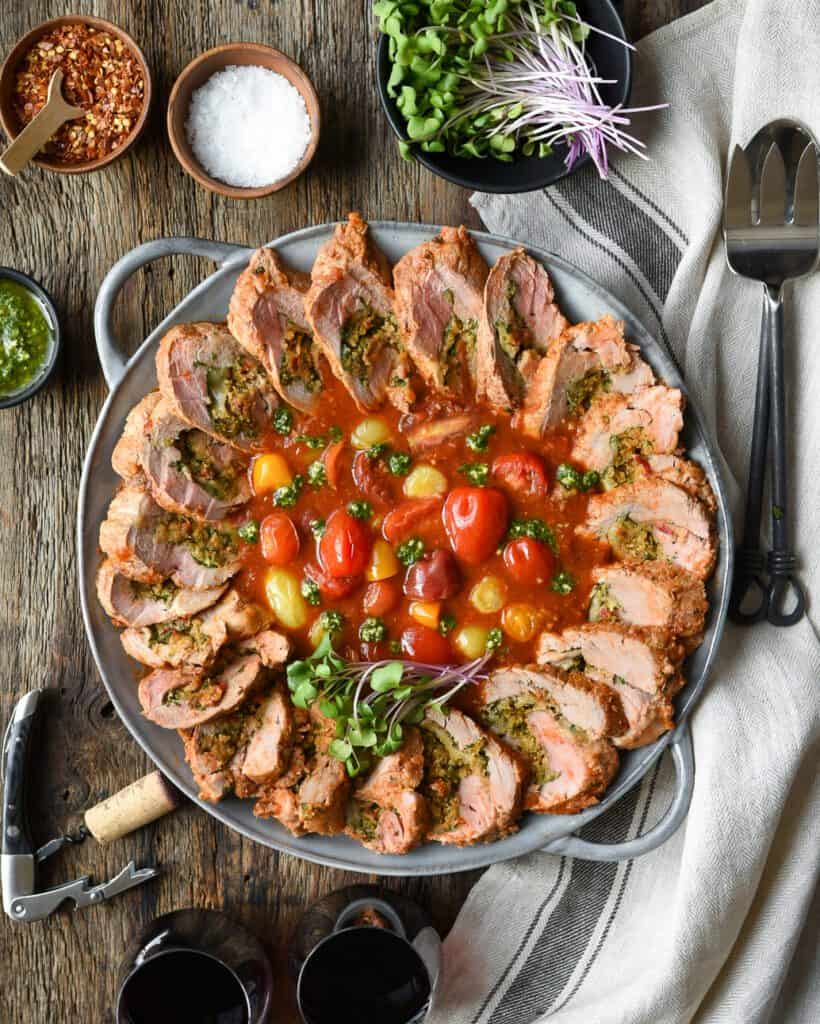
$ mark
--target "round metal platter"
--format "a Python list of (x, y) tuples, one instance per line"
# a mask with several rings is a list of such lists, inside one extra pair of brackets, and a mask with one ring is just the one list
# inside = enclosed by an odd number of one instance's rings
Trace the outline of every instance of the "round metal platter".
[[(205, 811), (251, 839), (278, 850), (333, 867), (381, 875), (421, 876), (475, 869), (541, 849), (557, 838), (567, 836), (602, 813), (639, 782), (668, 744), (671, 733), (642, 749), (622, 753), (620, 772), (600, 803), (575, 816), (525, 814), (516, 833), (491, 843), (461, 848), (429, 843), (403, 856), (382, 856), (345, 837), (293, 836), (278, 822), (256, 818), (252, 812), (253, 802), (229, 798), (218, 804), (202, 802), (183, 758), (182, 745), (176, 733), (158, 728), (142, 716), (137, 696), (137, 665), (125, 655), (118, 634), (97, 600), (94, 581), (99, 564), (98, 531), (118, 482), (109, 461), (129, 409), (156, 385), (154, 358), (159, 339), (173, 324), (189, 321), (224, 321), (233, 286), (250, 253), (242, 250), (192, 291), (145, 341), (130, 361), (102, 410), (87, 452), (78, 502), (78, 562), (82, 607), (87, 634), (101, 675), (113, 703), (129, 730), (162, 772)], [(685, 663), (686, 684), (676, 699), (678, 723), (684, 720), (701, 692), (714, 659), (726, 613), (730, 581), (731, 537), (725, 492), (719, 474), (717, 453), (708, 438), (695, 403), (689, 395), (681, 441), (690, 457), (704, 468), (718, 501), (717, 528), (720, 546), (717, 569), (708, 586), (710, 608), (704, 641)], [(546, 252), (527, 247), (547, 267), (555, 287), (557, 301), (571, 322), (594, 320), (609, 312), (625, 321), (627, 338), (638, 345), (661, 381), (687, 392), (678, 370), (668, 354), (622, 303), (570, 264)], [(435, 226), (373, 221), (372, 236), (393, 264), (407, 251), (438, 232)], [(295, 232), (270, 243), (289, 264), (309, 272), (319, 246), (330, 236), (335, 225), (323, 225)], [(520, 242), (473, 231), (485, 260), (490, 264)], [(177, 251), (189, 251), (182, 239)], [(172, 241), (165, 251), (175, 251)]]

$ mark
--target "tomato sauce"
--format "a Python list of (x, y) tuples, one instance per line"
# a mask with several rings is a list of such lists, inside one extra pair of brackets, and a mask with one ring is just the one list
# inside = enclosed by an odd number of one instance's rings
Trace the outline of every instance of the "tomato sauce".
[[(286, 542), (277, 554), (271, 554), (271, 542), (242, 544), (243, 568), (234, 582), (243, 595), (268, 607), (265, 580), (273, 565), (283, 565), (299, 579), (322, 579), (323, 569), (319, 542), (310, 526), (355, 502), (369, 502), (373, 516), (355, 522), (363, 527), (366, 547), (383, 538), (386, 518), (394, 552), (401, 542), (390, 525), (410, 517), (400, 536), (422, 539), (426, 556), (435, 550), (454, 551), (443, 520), (442, 506), (449, 492), (474, 485), (461, 469), (466, 463), (488, 463), (486, 486), (502, 494), (509, 524), (517, 520), (542, 520), (552, 528), (557, 550), (540, 541), (531, 541), (541, 550), (539, 572), (517, 572), (506, 535), (479, 564), (456, 557), (461, 581), (457, 592), (438, 603), (446, 627), (434, 628), (446, 642), (430, 648), (449, 653), (449, 662), (469, 661), (456, 640), (464, 626), (502, 629), (503, 639), (496, 652), (496, 664), (532, 663), (539, 632), (560, 629), (586, 621), (593, 569), (611, 560), (608, 545), (578, 537), (574, 528), (585, 519), (589, 495), (565, 491), (555, 480), (556, 467), (567, 460), (572, 446), (572, 427), (564, 425), (539, 442), (514, 432), (509, 418), (482, 407), (476, 408), (474, 428), (424, 449), (412, 450), (407, 440), (408, 428), (441, 416), (435, 403), (407, 417), (387, 405), (372, 415), (359, 412), (340, 382), (334, 381), (324, 393), (319, 415), (308, 416), (294, 411), (291, 432), (270, 434), (267, 450), (282, 454), (292, 474), (304, 476), (304, 483), (293, 504), (277, 506), (273, 491), (255, 496), (241, 518), (261, 524), (262, 539), (284, 537)], [(376, 587), (362, 573), (330, 579), (318, 605), (309, 604), (307, 621), (298, 629), (286, 629), (302, 655), (312, 650), (311, 627), (323, 611), (336, 610), (343, 616), (343, 628), (334, 637), (336, 648), (349, 659), (370, 660), (408, 655), (402, 637), (420, 624), (411, 613), (412, 599), (402, 591), (407, 568), (402, 564), (395, 574)], [(490, 613), (479, 612), (469, 598), (473, 587), (488, 574), (503, 581), (504, 605), (527, 605), (538, 624), (531, 640), (516, 639), (503, 625), (504, 608)], [(390, 472), (388, 453), (409, 454), (411, 469), (422, 464), (434, 467), (446, 478), (448, 491), (439, 498), (409, 501), (402, 490), (408, 477)], [(387, 425), (389, 450), (368, 458), (351, 445), (351, 433), (363, 420), (376, 417)], [(505, 456), (531, 453), (544, 470), (546, 487), (526, 471), (518, 481)], [(363, 642), (358, 628), (375, 610), (388, 630), (383, 642)], [(492, 427), (484, 450), (471, 450), (465, 438), (481, 426)], [(318, 487), (309, 481), (310, 465), (323, 458), (328, 480)], [(495, 506), (492, 522), (474, 524), (467, 541), (476, 541), (474, 530), (498, 530)], [(289, 516), (299, 543), (281, 521), (264, 525), (270, 515)], [(568, 592), (558, 592), (553, 585), (559, 572), (571, 581)], [(305, 437), (324, 439), (310, 446)]]

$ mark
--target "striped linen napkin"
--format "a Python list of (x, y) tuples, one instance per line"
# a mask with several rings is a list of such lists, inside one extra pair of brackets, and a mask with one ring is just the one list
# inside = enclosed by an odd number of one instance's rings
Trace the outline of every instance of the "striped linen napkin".
[[(686, 1021), (743, 1024), (820, 1021), (820, 978), (814, 965), (820, 907), (811, 901), (820, 865), (820, 789), (817, 771), (820, 748), (820, 648), (816, 602), (805, 620), (790, 629), (728, 627), (716, 668), (692, 720), (697, 778), (689, 817), (676, 836), (655, 852), (621, 864), (602, 864), (538, 854), (490, 868), (474, 887), (446, 943), (443, 984), (427, 1024), (675, 1024)], [(618, 157), (606, 184), (589, 167), (552, 189), (520, 197), (475, 195), (472, 201), (489, 229), (554, 252), (574, 263), (621, 298), (672, 353), (722, 449), (736, 513), (746, 480), (761, 308), (760, 288), (729, 275), (720, 234), (723, 176), (730, 145), (747, 143), (761, 125), (780, 115), (800, 119), (820, 138), (820, 0), (717, 0), (709, 6), (653, 34), (638, 44), (634, 106), (669, 100), (671, 111), (645, 116), (636, 133), (648, 142), (652, 161)], [(797, 283), (786, 306), (796, 547), (810, 600), (820, 580), (816, 543), (820, 532), (820, 276)], [(673, 773), (665, 757), (636, 790), (581, 833), (591, 840), (619, 841), (643, 833), (661, 816), (672, 794)]]

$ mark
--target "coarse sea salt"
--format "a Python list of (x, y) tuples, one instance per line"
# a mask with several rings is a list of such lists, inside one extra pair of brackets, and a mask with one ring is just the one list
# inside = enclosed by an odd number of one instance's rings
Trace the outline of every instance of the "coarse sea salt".
[(311, 123), (303, 98), (295, 87), (282, 75), (264, 67), (231, 65), (213, 75), (192, 94), (186, 125), (186, 134), (196, 158), (208, 174), (232, 186), (252, 188), (271, 184), (282, 179), (294, 170), (306, 151), (311, 136)]

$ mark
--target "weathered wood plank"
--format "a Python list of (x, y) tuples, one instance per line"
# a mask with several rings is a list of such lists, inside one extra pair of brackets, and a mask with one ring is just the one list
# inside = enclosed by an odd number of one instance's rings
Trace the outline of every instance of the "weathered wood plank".
[[(32, 782), (37, 841), (78, 824), (82, 809), (148, 771), (150, 764), (115, 715), (99, 680), (83, 634), (75, 576), (74, 513), (84, 450), (106, 393), (93, 344), (92, 309), (96, 289), (109, 266), (133, 245), (163, 235), (186, 234), (257, 244), (301, 226), (337, 218), (353, 208), (372, 218), (479, 224), (464, 192), (400, 160), (372, 87), (374, 40), (367, 0), (265, 0), (255, 3), (197, 0), (97, 0), (81, 6), (130, 30), (143, 47), (154, 73), (156, 97), (147, 133), (133, 154), (96, 176), (64, 177), (35, 170), (0, 184), (4, 229), (0, 236), (0, 263), (32, 273), (52, 292), (62, 315), (64, 351), (58, 377), (48, 390), (23, 408), (0, 413), (0, 443), (4, 470), (0, 475), (0, 643), (5, 657), (0, 706), (4, 721), (14, 699), (36, 684), (50, 689)], [(0, 925), (3, 1020), (15, 1024), (110, 1021), (117, 967), (127, 941), (153, 916), (185, 905), (217, 906), (241, 919), (263, 939), (276, 967), (281, 1021), (297, 1021), (286, 965), (287, 939), (307, 902), (360, 877), (313, 866), (253, 845), (189, 806), (140, 833), (104, 849), (91, 842), (65, 851), (42, 871), (44, 885), (90, 872), (97, 880), (112, 876), (129, 858), (163, 866), (161, 879), (103, 906), (29, 926)], [(211, 196), (181, 173), (163, 131), (165, 106), (174, 77), (191, 58), (212, 45), (234, 39), (265, 41), (291, 54), (312, 75), (322, 99), (324, 124), (320, 149), (308, 174), (284, 192), (253, 204)], [(204, 261), (171, 260), (146, 269), (127, 286), (116, 318), (122, 336), (134, 345), (209, 269)], [(477, 872), (437, 879), (387, 881), (428, 907), (442, 931), (450, 926)], [(8, 5), (0, 22), (0, 52), (7, 53), (15, 39), (42, 20), (65, 12), (55, 0)], [(627, 23), (634, 37), (700, 5), (702, 0), (626, 0)]]

